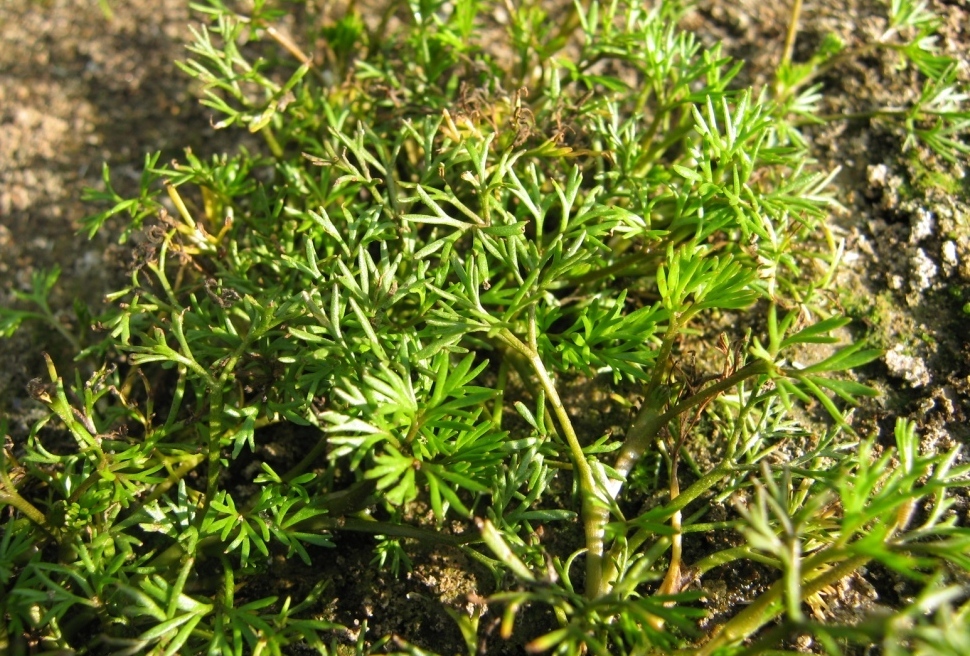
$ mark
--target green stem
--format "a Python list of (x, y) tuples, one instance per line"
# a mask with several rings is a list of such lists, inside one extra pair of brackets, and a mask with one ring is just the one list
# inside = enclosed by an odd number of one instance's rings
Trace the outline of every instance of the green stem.
[(648, 248), (624, 256), (607, 266), (600, 268), (594, 269), (582, 275), (570, 279), (569, 282), (579, 286), (591, 283), (612, 276), (620, 276), (627, 275), (626, 269), (631, 266), (641, 264), (644, 260), (655, 256), (661, 251), (658, 247)]
[(802, 0), (794, 0), (785, 39), (783, 51), (778, 68), (779, 71), (790, 64), (794, 50), (794, 46), (797, 35), (799, 22), (802, 6)]
[(828, 123), (836, 121), (847, 121), (867, 119), (888, 118), (902, 119), (908, 117), (909, 111), (902, 109), (887, 109), (883, 108), (864, 112), (833, 114), (817, 115), (810, 119), (804, 119), (793, 121), (792, 126), (799, 127), (820, 122)]
[[(540, 391), (532, 379), (530, 373), (530, 363), (523, 354), (515, 348), (510, 348), (509, 344), (503, 339), (495, 340), (496, 349), (502, 353), (503, 363), (508, 363), (516, 373), (519, 381), (531, 398), (537, 402), (541, 399)], [(544, 412), (542, 424), (549, 435), (559, 437), (551, 415)]]
[(711, 570), (729, 563), (741, 560), (750, 560), (774, 567), (781, 567), (780, 562), (776, 559), (765, 556), (750, 547), (750, 545), (737, 547), (723, 550), (710, 555), (695, 563), (692, 569), (698, 576), (702, 576)]
[[(55, 393), (52, 397), (46, 393), (40, 398), (61, 420), (82, 446), (82, 448), (88, 448), (95, 452), (97, 456), (100, 470), (109, 470), (109, 465), (99, 441), (89, 428), (78, 420), (76, 415), (66, 396), (63, 381), (58, 375), (53, 362), (48, 354), (44, 354), (50, 380), (55, 386)], [(88, 420), (88, 424), (94, 423)]]
[(196, 562), (196, 558), (198, 541), (198, 533), (193, 532), (189, 532), (186, 542), (185, 549), (186, 557), (185, 557), (178, 575), (171, 589), (168, 605), (166, 609), (166, 617), (170, 619), (174, 618), (178, 611), (178, 605), (182, 592)]
[(260, 131), (264, 138), (273, 156), (278, 159), (283, 159), (284, 155), (283, 149), (276, 138), (275, 135), (269, 125), (265, 125)]
[(323, 434), (311, 450), (300, 462), (283, 475), (282, 480), (288, 483), (301, 474), (316, 462), (326, 451), (329, 440), (328, 435)]
[(857, 48), (845, 50), (825, 61), (815, 65), (811, 72), (801, 79), (794, 85), (785, 89), (783, 94), (780, 94), (778, 100), (782, 101), (786, 99), (799, 89), (804, 88), (818, 78), (837, 66), (847, 61), (856, 60), (868, 55), (882, 47), (894, 49), (893, 45), (879, 42), (874, 42)]
[[(675, 405), (665, 412), (661, 412), (655, 406), (645, 405), (627, 434), (614, 468), (625, 479), (659, 432), (670, 421), (688, 410), (706, 402), (751, 377), (770, 373), (771, 367), (766, 361), (758, 361), (744, 367), (732, 375), (707, 387)], [(618, 481), (616, 493), (618, 494), (620, 484)], [(649, 404), (649, 396), (645, 403)]]
[(349, 531), (377, 535), (414, 539), (429, 543), (451, 546), (459, 546), (470, 541), (478, 540), (479, 536), (473, 532), (464, 538), (454, 536), (435, 531), (409, 525), (350, 517), (343, 517), (335, 518), (326, 516), (312, 519), (297, 525), (300, 531)]
[(43, 513), (20, 495), (13, 484), (3, 466), (0, 466), (0, 505), (6, 504), (12, 506), (18, 510), (26, 517), (49, 535), (55, 537), (53, 532), (47, 523), (46, 518)]
[[(658, 103), (654, 116), (645, 134), (640, 138), (639, 143), (642, 151), (647, 154), (653, 154), (652, 151), (653, 142), (663, 122), (663, 119), (668, 117), (673, 106)], [(645, 172), (645, 165), (649, 163), (649, 159), (642, 158), (635, 169), (637, 174)], [(637, 112), (641, 113), (646, 102), (646, 96), (644, 96), (642, 105), (638, 102)]]
[(507, 359), (503, 357), (500, 362), (499, 369), (495, 386), (497, 393), (494, 401), (492, 417), (492, 422), (496, 427), (501, 428), (503, 415), (505, 392), (507, 382), (509, 363)]
[[(671, 516), (680, 511), (734, 471), (732, 461), (725, 460), (682, 492), (664, 508), (664, 517)], [(617, 573), (615, 563), (620, 561), (620, 550), (625, 549), (630, 553), (634, 553), (651, 537), (656, 537), (656, 531), (651, 528), (640, 528), (623, 546), (622, 541), (617, 541), (614, 545), (604, 568), (603, 576), (606, 581), (614, 577)], [(660, 540), (665, 542), (666, 546), (670, 546), (670, 538), (665, 536)]]
[(756, 376), (765, 375), (771, 373), (772, 367), (768, 362), (760, 360), (742, 368), (734, 374), (715, 383), (675, 405), (661, 416), (661, 420), (669, 421), (690, 409), (710, 400), (747, 379)]
[[(724, 625), (714, 638), (694, 652), (695, 656), (709, 656), (722, 648), (746, 638), (783, 612), (784, 608), (783, 600), (786, 584), (785, 580), (780, 580), (771, 585), (759, 598)], [(822, 572), (804, 584), (799, 597), (803, 600), (807, 598), (864, 566), (871, 558), (867, 556), (853, 556)], [(840, 550), (835, 555), (830, 548), (812, 560), (825, 562), (831, 558), (845, 553)]]
[(205, 515), (210, 503), (217, 493), (219, 488), (218, 480), (221, 469), (221, 440), (223, 428), (222, 416), (224, 408), (223, 393), (222, 385), (218, 385), (211, 390), (207, 446), (207, 459), (208, 463), (207, 478), (207, 487), (203, 510), (199, 514), (200, 523)]
[(609, 492), (612, 500), (617, 497), (622, 487), (622, 481), (627, 477), (659, 431), (667, 422), (660, 423), (661, 410), (666, 403), (666, 399), (656, 398), (663, 377), (667, 371), (672, 347), (684, 324), (684, 316), (674, 314), (671, 318), (655, 362), (652, 375), (645, 388), (643, 405), (632, 426), (628, 431), (619, 455), (613, 467), (621, 476), (621, 480), (614, 480), (610, 482)]
[(607, 591), (602, 575), (603, 571), (603, 560), (606, 526), (610, 518), (609, 508), (596, 494), (596, 486), (592, 471), (555, 385), (545, 368), (544, 364), (536, 351), (525, 344), (507, 329), (503, 329), (500, 336), (507, 344), (529, 360), (552, 407), (569, 448), (577, 481), (582, 499), (582, 516), (587, 547), (586, 597), (592, 599), (599, 597)]
[(589, 8), (590, 0), (582, 0), (578, 3), (570, 3), (568, 6), (568, 14), (562, 21), (554, 39), (550, 40), (550, 44), (560, 40), (565, 48), (569, 38), (577, 29), (581, 24), (579, 11), (588, 12)]
[(163, 482), (156, 486), (148, 496), (141, 500), (141, 505), (147, 505), (159, 498), (186, 476), (205, 459), (205, 456), (198, 454), (194, 454), (187, 457)]
[[(706, 388), (675, 405), (663, 414), (654, 406), (646, 406), (628, 432), (614, 469), (623, 476), (621, 481), (613, 481), (609, 491), (613, 500), (617, 497), (627, 476), (662, 428), (673, 419), (690, 409), (706, 402), (750, 377), (769, 373), (771, 368), (767, 362), (758, 361), (743, 368), (732, 375)], [(732, 472), (734, 468), (731, 459), (725, 459), (720, 464), (698, 480), (669, 503), (666, 509), (672, 517)], [(620, 555), (619, 550), (626, 549), (632, 554), (655, 532), (651, 529), (640, 529), (623, 545), (618, 541), (613, 547), (602, 572), (603, 580), (610, 581), (617, 573), (615, 565)]]
[[(318, 516), (299, 523), (292, 528), (301, 532), (324, 532), (349, 531), (377, 535), (383, 535), (418, 540), (429, 543), (461, 548), (466, 544), (481, 539), (477, 533), (472, 532), (463, 537), (449, 535), (436, 531), (408, 525), (349, 517)], [(181, 543), (176, 543), (167, 548), (149, 563), (149, 567), (157, 569), (170, 565), (181, 560), (185, 554), (193, 554)], [(209, 552), (222, 542), (219, 535), (208, 535), (196, 543), (195, 553)]]
[[(318, 499), (319, 507), (327, 509), (327, 518), (331, 520), (348, 515), (360, 512), (376, 502), (371, 498), (376, 488), (376, 481), (372, 479), (365, 479), (355, 483), (344, 489), (324, 494)], [(252, 496), (245, 506), (248, 512), (255, 505), (259, 498), (259, 493)]]
[(684, 534), (695, 533), (708, 533), (720, 530), (736, 530), (739, 526), (738, 520), (724, 520), (726, 521), (698, 523), (687, 523), (682, 529)]
[(83, 348), (78, 338), (65, 328), (63, 324), (58, 320), (48, 304), (46, 299), (42, 299), (39, 303), (43, 312), (42, 316), (38, 315), (57, 331), (71, 346), (75, 353), (80, 353)]

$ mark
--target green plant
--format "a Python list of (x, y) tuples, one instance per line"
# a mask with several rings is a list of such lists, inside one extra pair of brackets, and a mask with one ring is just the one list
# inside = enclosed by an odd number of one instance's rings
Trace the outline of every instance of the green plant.
[[(126, 212), (121, 242), (141, 233), (129, 285), (108, 297), (112, 304), (98, 320), (104, 339), (85, 344), (78, 357), (107, 365), (67, 386), (53, 366), (30, 390), (64, 426), (55, 432), (42, 421), (23, 443), (4, 448), (2, 501), (10, 505), (0, 552), (7, 645), (31, 635), (60, 650), (95, 644), (124, 653), (277, 653), (298, 642), (326, 652), (338, 626), (322, 615), (326, 580), (298, 599), (236, 599), (245, 582), (268, 574), (274, 554), (311, 561), (347, 530), (378, 535), (375, 564), (398, 571), (409, 566), (408, 540), (461, 551), (495, 573), (488, 613), (504, 613), (500, 633), (510, 638), (522, 607), (550, 607), (555, 622), (525, 640), (528, 651), (613, 654), (683, 649), (698, 654), (762, 652), (806, 632), (835, 652), (854, 641), (964, 641), (940, 622), (958, 614), (968, 535), (952, 516), (950, 490), (969, 483), (957, 453), (921, 453), (912, 425), (898, 423), (894, 449), (854, 435), (842, 407), (872, 392), (842, 374), (880, 355), (861, 344), (838, 345), (831, 333), (846, 326), (825, 295), (841, 249), (825, 228), (831, 175), (816, 170), (799, 127), (820, 98), (810, 75), (838, 49), (828, 48), (796, 76), (787, 57), (774, 92), (732, 88), (740, 65), (676, 27), (681, 9), (669, 2), (652, 9), (591, 1), (555, 31), (537, 4), (511, 8), (507, 52), (488, 52), (473, 36), (488, 19), (480, 2), (458, 0), (448, 13), (441, 2), (412, 2), (403, 32), (372, 31), (352, 12), (326, 30), (333, 44), (326, 58), (311, 59), (275, 25), (280, 12), (260, 1), (246, 17), (212, 1), (183, 69), (204, 85), (204, 102), (222, 116), (218, 127), (242, 126), (265, 137), (267, 151), (161, 164), (149, 157), (139, 198), (123, 200), (110, 188), (90, 195), (113, 205), (87, 222), (91, 233)], [(922, 583), (925, 593), (882, 625), (841, 626), (806, 615), (830, 586), (874, 563)], [(704, 575), (738, 562), (754, 562), (768, 573), (749, 604), (702, 632)], [(624, 434), (592, 434), (577, 428), (588, 399), (564, 396), (563, 382), (584, 376), (638, 408)], [(306, 426), (315, 437), (283, 474), (264, 463), (251, 482), (237, 462), (267, 431)], [(967, 154), (955, 132), (967, 117), (960, 94), (949, 92), (946, 112), (906, 116), (913, 133), (952, 158)], [(583, 547), (568, 554), (548, 550), (536, 532), (541, 523), (568, 529), (578, 521)], [(710, 335), (710, 320), (757, 312), (760, 334)], [(693, 535), (722, 535), (729, 545), (686, 563), (684, 543)], [(952, 89), (951, 65), (927, 67), (918, 43), (899, 50)], [(472, 654), (480, 618), (451, 611)], [(6, 332), (38, 313), (2, 310)], [(828, 430), (804, 418), (804, 408), (824, 410)], [(50, 285), (39, 278), (33, 300), (44, 310)], [(361, 633), (357, 652), (389, 643)], [(924, 16), (915, 6), (896, 2), (893, 15)], [(701, 521), (729, 499), (725, 520)], [(703, 464), (692, 455), (702, 445), (711, 455)], [(432, 517), (419, 520), (416, 505), (427, 504)]]
[[(31, 277), (31, 290), (27, 292), (14, 290), (15, 299), (34, 307), (24, 310), (12, 308), (3, 308), (0, 314), (0, 337), (10, 337), (16, 332), (24, 321), (40, 321), (54, 328), (75, 350), (81, 350), (81, 345), (77, 336), (67, 329), (55, 315), (48, 300), (48, 296), (56, 284), (61, 272), (57, 266), (49, 271), (37, 271)], [(78, 314), (83, 314), (79, 309)]]

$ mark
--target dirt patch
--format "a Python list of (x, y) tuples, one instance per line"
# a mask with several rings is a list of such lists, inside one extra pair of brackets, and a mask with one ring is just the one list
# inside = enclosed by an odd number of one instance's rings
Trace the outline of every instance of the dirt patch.
[[(187, 4), (178, 0), (124, 3), (109, 20), (96, 2), (81, 0), (10, 0), (0, 4), (0, 159), (0, 303), (11, 304), (13, 290), (29, 291), (33, 272), (59, 266), (63, 272), (51, 304), (64, 323), (75, 321), (75, 299), (97, 309), (107, 291), (123, 283), (110, 255), (115, 238), (109, 230), (91, 240), (78, 234), (82, 218), (98, 210), (81, 199), (85, 187), (101, 187), (101, 165), (110, 164), (114, 187), (123, 196), (136, 195), (146, 152), (162, 151), (162, 161), (180, 156), (186, 146), (201, 155), (236, 150), (240, 136), (214, 130), (209, 123), (209, 112), (198, 104), (187, 78), (172, 62), (183, 57), (189, 19)], [(34, 330), (0, 342), (0, 363), (7, 375), (0, 377), (0, 411), (12, 412), (12, 420), (23, 429), (20, 414), (26, 381), (43, 371), (42, 351), (63, 354), (65, 345), (53, 330)]]

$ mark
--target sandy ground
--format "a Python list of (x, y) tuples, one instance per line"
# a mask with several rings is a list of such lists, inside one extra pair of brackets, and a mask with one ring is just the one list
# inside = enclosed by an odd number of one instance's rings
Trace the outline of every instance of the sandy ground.
[[(101, 166), (110, 164), (119, 194), (134, 195), (146, 152), (162, 151), (164, 158), (178, 157), (186, 146), (202, 154), (235, 148), (234, 136), (211, 129), (207, 113), (195, 100), (184, 76), (171, 62), (183, 56), (189, 18), (187, 3), (176, 0), (156, 2), (109, 2), (114, 15), (109, 19), (94, 0), (3, 0), (0, 4), (0, 303), (12, 303), (11, 290), (29, 290), (32, 272), (58, 265), (64, 273), (51, 302), (66, 323), (72, 322), (75, 297), (97, 308), (105, 292), (119, 281), (111, 263), (113, 238), (107, 233), (92, 240), (77, 234), (81, 219), (98, 208), (81, 201), (84, 188), (101, 186)], [(38, 374), (42, 349), (58, 354), (66, 345), (43, 329), (39, 334), (19, 334), (14, 341), (0, 341), (0, 408), (19, 408), (26, 381)]]

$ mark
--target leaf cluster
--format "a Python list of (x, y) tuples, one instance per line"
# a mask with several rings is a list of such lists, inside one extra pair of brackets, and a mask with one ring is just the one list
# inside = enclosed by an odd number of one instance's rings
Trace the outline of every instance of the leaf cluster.
[[(907, 606), (885, 630), (839, 626), (813, 615), (830, 586), (876, 562), (924, 585), (923, 612), (963, 616), (954, 587), (967, 570), (966, 530), (953, 517), (951, 490), (968, 484), (957, 453), (922, 453), (911, 425), (899, 424), (896, 448), (883, 451), (853, 433), (845, 407), (874, 392), (843, 374), (880, 356), (863, 344), (840, 344), (833, 334), (847, 325), (824, 292), (840, 252), (825, 240), (830, 174), (816, 168), (797, 125), (812, 103), (790, 89), (734, 89), (739, 64), (678, 28), (679, 5), (576, 4), (558, 32), (537, 3), (511, 7), (506, 34), (510, 65), (475, 34), (491, 23), (485, 2), (401, 3), (409, 18), (400, 31), (369, 27), (353, 12), (296, 38), (282, 32), (278, 10), (261, 1), (245, 16), (213, 0), (182, 69), (201, 83), (219, 128), (243, 127), (264, 137), (266, 150), (161, 163), (150, 155), (137, 199), (119, 199), (110, 186), (90, 196), (113, 205), (86, 223), (92, 234), (127, 214), (121, 240), (139, 241), (128, 281), (97, 320), (101, 335), (77, 344), (79, 361), (97, 363), (95, 375), (67, 384), (52, 363), (30, 393), (51, 412), (23, 441), (3, 448), (1, 503), (8, 505), (0, 551), (6, 645), (33, 635), (59, 650), (97, 644), (117, 653), (279, 653), (292, 645), (335, 651), (339, 627), (324, 613), (329, 581), (315, 581), (300, 599), (240, 595), (247, 585), (271, 575), (274, 557), (324, 560), (346, 530), (375, 535), (375, 566), (409, 568), (413, 541), (460, 551), (493, 572), (497, 589), (484, 612), (502, 616), (500, 635), (513, 637), (519, 611), (532, 604), (550, 607), (555, 623), (524, 640), (531, 651), (614, 654), (681, 649), (731, 654), (755, 634), (754, 650), (774, 648), (790, 635), (812, 632), (833, 652), (860, 640), (961, 641)], [(733, 609), (710, 634), (699, 631), (705, 574), (738, 561), (757, 563), (772, 575), (745, 609)], [(626, 430), (593, 435), (581, 420), (595, 400), (566, 397), (564, 383), (582, 377), (630, 408)], [(38, 277), (24, 300), (39, 310), (0, 310), (5, 335), (28, 319), (53, 320), (46, 299), (57, 273)], [(723, 536), (734, 545), (687, 564), (682, 543), (692, 535)], [(282, 469), (267, 462), (266, 442), (298, 426), (301, 441)], [(710, 322), (744, 313), (762, 334), (709, 335)], [(480, 616), (450, 610), (472, 654), (477, 647)], [(543, 541), (544, 525), (582, 536), (573, 552)], [(963, 113), (963, 94), (942, 90), (931, 103)], [(303, 54), (318, 29), (329, 38), (329, 50), (315, 58)], [(361, 654), (390, 640), (364, 632), (355, 647)], [(825, 410), (832, 429), (804, 420), (804, 408)], [(730, 498), (726, 521), (701, 521)], [(802, 361), (807, 345), (832, 349), (812, 362)], [(690, 366), (688, 348), (700, 350), (700, 368)], [(713, 455), (702, 464), (692, 456), (703, 446)], [(906, 23), (931, 29), (918, 11)], [(966, 154), (943, 137), (954, 158)]]

